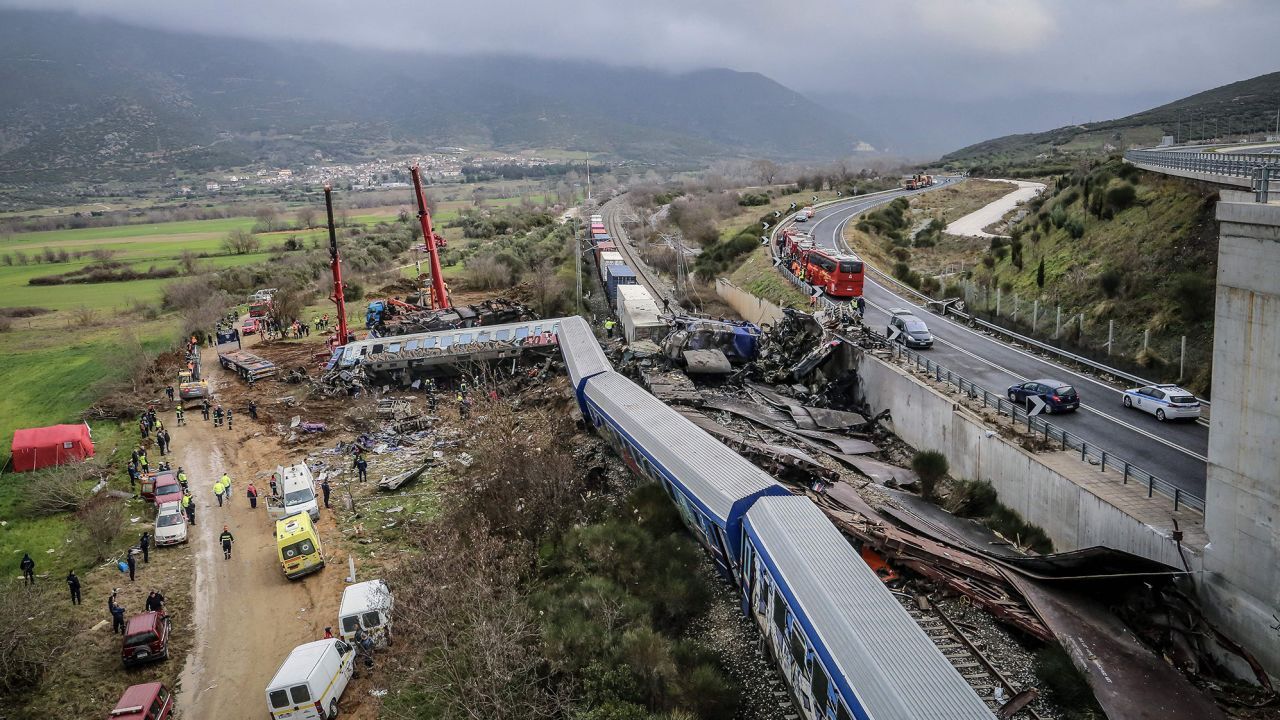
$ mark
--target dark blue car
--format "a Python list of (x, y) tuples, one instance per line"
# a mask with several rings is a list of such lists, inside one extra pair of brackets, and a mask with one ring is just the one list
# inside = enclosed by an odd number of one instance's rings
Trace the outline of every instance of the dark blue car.
[(1038, 397), (1044, 402), (1046, 412), (1058, 412), (1073, 411), (1078, 408), (1080, 403), (1079, 396), (1075, 388), (1068, 384), (1057, 380), (1049, 379), (1037, 379), (1013, 385), (1008, 390), (1008, 396), (1011, 401), (1023, 404), (1030, 410), (1034, 408), (1035, 403), (1029, 398)]

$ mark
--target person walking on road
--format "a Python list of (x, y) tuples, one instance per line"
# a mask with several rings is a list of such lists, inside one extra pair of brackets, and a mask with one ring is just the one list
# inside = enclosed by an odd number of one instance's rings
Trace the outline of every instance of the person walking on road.
[(186, 512), (188, 521), (192, 526), (196, 526), (195, 513), (195, 508), (192, 496), (189, 491), (184, 491), (184, 495), (181, 504), (182, 509)]
[(604, 328), (606, 332), (608, 338), (611, 339), (614, 337), (614, 329), (616, 324), (614, 320), (610, 318), (604, 322)]
[(252, 509), (256, 509), (258, 493), (254, 484), (250, 482), (247, 487), (246, 492), (251, 508)]
[(141, 536), (138, 547), (141, 549), (145, 563), (149, 564), (149, 548), (151, 544), (151, 536), (149, 531), (144, 531)]
[(226, 425), (229, 430), (232, 428), (233, 418), (233, 413), (231, 408), (226, 409)]
[(249, 414), (250, 418), (256, 420), (258, 419), (257, 410), (257, 406), (256, 401), (251, 399), (248, 403), (247, 409)]
[(179, 465), (177, 473), (177, 478), (181, 486), (185, 492), (188, 488), (188, 479), (186, 474), (181, 465), (180, 467)]
[(330, 493), (331, 489), (329, 484), (327, 474), (321, 479), (321, 488), (323, 497), (324, 507), (329, 510), (330, 507)]
[(25, 553), (20, 562), (20, 566), (24, 579), (25, 584), (30, 585), (34, 584), (35, 580), (34, 571), (35, 565), (34, 560), (30, 557), (29, 553)]
[(357, 471), (359, 481), (364, 483), (367, 479), (367, 461), (362, 454), (357, 454), (354, 462), (354, 466)]
[(184, 408), (180, 405), (178, 405), (175, 410), (176, 422), (177, 426), (185, 426), (185, 413)]
[(234, 537), (229, 531), (228, 526), (224, 524), (224, 528), (219, 538), (224, 554), (224, 559), (230, 559), (232, 555), (232, 545), (234, 541)]
[(113, 634), (118, 633), (122, 635), (125, 634), (125, 609), (116, 602), (116, 594), (113, 590), (113, 594), (109, 597), (108, 608), (112, 618), (113, 625), (112, 630)]
[(223, 420), (224, 412), (220, 404), (215, 406), (213, 413), (214, 417), (214, 426), (217, 427), (221, 426)]
[(131, 548), (127, 551), (126, 560), (130, 580), (131, 582), (135, 581), (136, 561), (133, 548)]
[(223, 506), (223, 485), (220, 480), (214, 483), (213, 490), (219, 508)]
[(231, 496), (231, 491), (232, 481), (228, 474), (225, 471), (218, 482), (222, 485), (224, 499), (229, 503)]
[(175, 395), (173, 386), (172, 385), (166, 387), (165, 391), (167, 398), (171, 403), (174, 399)]
[(209, 400), (206, 397), (201, 404), (203, 419), (207, 422), (210, 418), (210, 411), (211, 405)]
[(70, 593), (71, 601), (73, 605), (77, 605), (81, 604), (81, 587), (79, 579), (73, 570), (67, 574), (66, 580)]

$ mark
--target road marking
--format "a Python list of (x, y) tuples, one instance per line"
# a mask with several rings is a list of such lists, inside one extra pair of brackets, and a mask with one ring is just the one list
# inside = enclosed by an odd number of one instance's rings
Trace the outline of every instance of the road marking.
[[(1081, 402), (1080, 408), (1091, 412), (1100, 417), (1201, 461), (1207, 462), (1207, 458), (1191, 450), (1113, 416), (1100, 411)], [(1025, 380), (1021, 375), (990, 360), (959, 346), (935, 336), (935, 341), (951, 348), (1008, 375)], [(867, 304), (887, 314), (887, 309), (868, 299)], [(989, 393), (1003, 396), (1003, 393), (994, 393), (988, 388)]]

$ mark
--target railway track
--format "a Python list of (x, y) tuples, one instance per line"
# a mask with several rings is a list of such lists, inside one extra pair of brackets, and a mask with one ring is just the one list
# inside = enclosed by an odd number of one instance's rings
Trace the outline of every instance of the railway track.
[(601, 206), (601, 214), (604, 218), (606, 228), (613, 239), (618, 251), (623, 257), (627, 265), (635, 271), (638, 281), (649, 291), (653, 298), (661, 303), (663, 297), (670, 298), (671, 309), (677, 314), (681, 312), (681, 307), (669, 288), (659, 282), (656, 275), (641, 259), (629, 240), (621, 216), (622, 201), (614, 198)]
[[(927, 610), (922, 610), (913, 599), (896, 592), (905, 610), (976, 693), (999, 718), (1029, 718), (1033, 720), (1043, 720), (1042, 716), (1029, 706), (1005, 715), (999, 714), (1000, 708), (1018, 694), (1018, 690), (996, 667), (975, 642), (968, 637), (960, 626), (945, 615), (939, 607), (929, 605)], [(1001, 702), (996, 699), (996, 687), (1003, 688), (1005, 701)]]

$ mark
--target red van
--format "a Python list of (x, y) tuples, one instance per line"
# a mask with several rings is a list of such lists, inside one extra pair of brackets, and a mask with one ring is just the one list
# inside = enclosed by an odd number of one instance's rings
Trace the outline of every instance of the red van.
[(128, 620), (122, 648), (122, 660), (126, 667), (147, 662), (167, 659), (170, 630), (170, 621), (167, 615), (161, 612), (149, 611), (134, 616)]
[(167, 720), (173, 717), (174, 703), (170, 690), (161, 683), (157, 682), (131, 686), (126, 690), (110, 713), (109, 720)]

